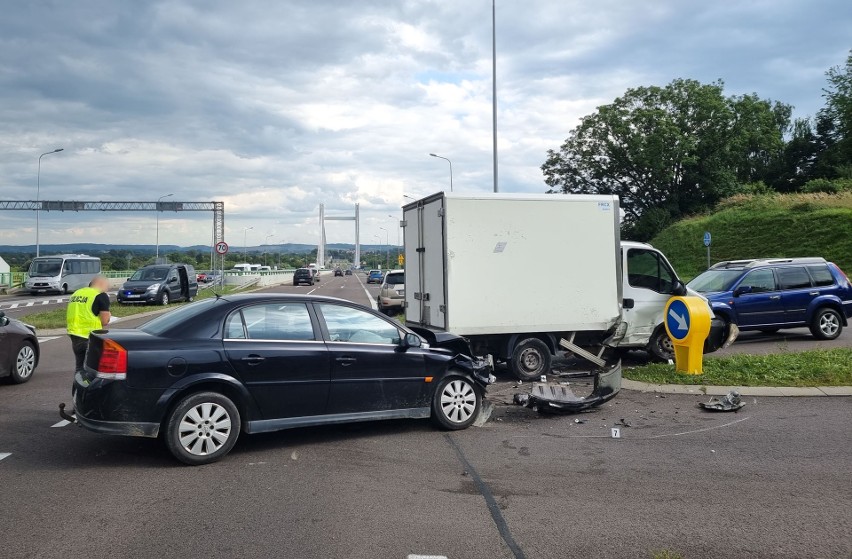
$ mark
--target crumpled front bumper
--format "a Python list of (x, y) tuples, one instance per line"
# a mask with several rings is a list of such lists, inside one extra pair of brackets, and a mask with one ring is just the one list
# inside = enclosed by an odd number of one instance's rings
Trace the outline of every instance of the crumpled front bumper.
[(621, 389), (622, 371), (621, 360), (616, 363), (594, 371), (594, 390), (589, 396), (576, 396), (567, 385), (544, 383), (534, 383), (530, 394), (516, 394), (514, 399), (516, 403), (540, 412), (578, 412), (601, 405), (616, 396)]

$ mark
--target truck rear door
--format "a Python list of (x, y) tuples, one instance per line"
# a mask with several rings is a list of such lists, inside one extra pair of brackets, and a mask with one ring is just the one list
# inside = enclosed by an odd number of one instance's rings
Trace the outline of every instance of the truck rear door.
[(445, 270), (444, 199), (443, 195), (435, 195), (406, 208), (404, 215), (405, 225), (404, 230), (406, 287), (405, 291), (406, 311), (406, 321), (418, 325), (445, 330), (447, 325), (445, 309)]

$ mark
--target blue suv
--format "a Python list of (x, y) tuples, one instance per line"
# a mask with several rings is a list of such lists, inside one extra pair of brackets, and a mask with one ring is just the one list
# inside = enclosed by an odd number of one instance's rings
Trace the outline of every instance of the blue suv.
[(766, 259), (719, 262), (690, 282), (688, 287), (703, 294), (709, 301), (716, 316), (736, 325), (742, 330), (757, 330), (772, 334), (783, 328), (809, 327), (814, 337), (823, 340), (836, 339), (852, 315), (852, 287), (848, 278), (839, 267), (821, 258), (795, 258), (791, 259)]

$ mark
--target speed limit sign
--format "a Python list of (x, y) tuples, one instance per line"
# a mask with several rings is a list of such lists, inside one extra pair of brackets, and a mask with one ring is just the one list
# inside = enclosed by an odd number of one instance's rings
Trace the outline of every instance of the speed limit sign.
[(215, 249), (218, 255), (225, 255), (228, 251), (229, 247), (227, 243), (223, 241), (217, 243)]

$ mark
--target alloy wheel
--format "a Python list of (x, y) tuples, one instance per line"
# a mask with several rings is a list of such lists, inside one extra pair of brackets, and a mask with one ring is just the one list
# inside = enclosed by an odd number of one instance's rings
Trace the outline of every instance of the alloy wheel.
[(834, 313), (827, 312), (821, 316), (819, 320), (819, 326), (820, 330), (825, 336), (830, 337), (835, 335), (840, 326), (839, 319)]
[(16, 360), (16, 370), (19, 378), (23, 380), (29, 378), (35, 370), (35, 353), (33, 349), (30, 345), (24, 345), (18, 352)]
[(195, 456), (205, 456), (215, 453), (228, 441), (232, 431), (232, 422), (230, 416), (225, 408), (215, 403), (202, 403), (189, 409), (179, 423), (179, 436), (180, 442), (184, 449)]
[(476, 395), (472, 386), (468, 383), (462, 380), (451, 380), (444, 388), (441, 394), (440, 403), (443, 413), (448, 420), (454, 423), (462, 423), (468, 420), (474, 412), (476, 408)]

